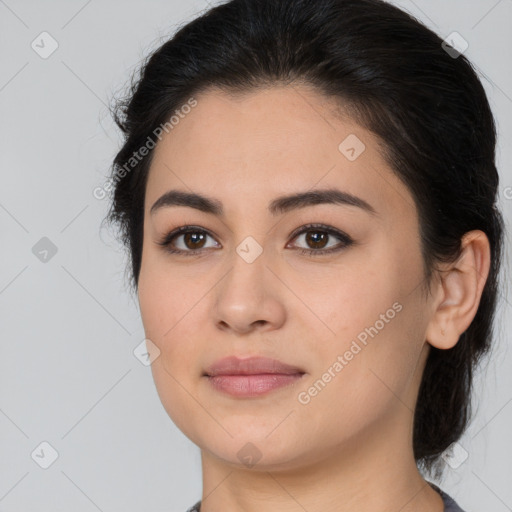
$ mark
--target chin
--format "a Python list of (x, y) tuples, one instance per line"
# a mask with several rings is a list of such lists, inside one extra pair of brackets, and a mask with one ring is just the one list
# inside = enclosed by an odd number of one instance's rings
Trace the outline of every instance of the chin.
[(253, 428), (251, 435), (242, 430), (238, 432), (230, 428), (229, 423), (224, 423), (226, 429), (232, 434), (233, 438), (223, 431), (213, 438), (209, 437), (194, 441), (201, 449), (228, 464), (233, 465), (238, 469), (245, 467), (252, 470), (263, 470), (290, 469), (298, 466), (298, 460), (306, 454), (302, 454), (299, 440), (295, 441), (290, 437), (290, 432), (283, 429), (279, 436), (274, 432), (269, 435), (272, 430), (265, 427), (259, 431)]

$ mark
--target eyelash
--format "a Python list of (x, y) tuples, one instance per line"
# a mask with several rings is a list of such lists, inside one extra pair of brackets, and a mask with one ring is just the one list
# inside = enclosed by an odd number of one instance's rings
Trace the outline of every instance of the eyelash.
[[(310, 224), (305, 226), (299, 231), (292, 232), (292, 240), (305, 233), (316, 230), (319, 232), (334, 236), (342, 241), (342, 244), (328, 249), (298, 249), (301, 254), (313, 256), (321, 256), (337, 252), (349, 247), (354, 244), (354, 240), (346, 234), (325, 225), (319, 224)], [(171, 243), (177, 236), (189, 233), (200, 233), (212, 236), (209, 232), (201, 228), (190, 226), (182, 226), (165, 235), (161, 240), (157, 242), (158, 245), (164, 247), (166, 251), (172, 254), (177, 254), (187, 256), (196, 256), (209, 249), (187, 250), (175, 249), (171, 248)]]

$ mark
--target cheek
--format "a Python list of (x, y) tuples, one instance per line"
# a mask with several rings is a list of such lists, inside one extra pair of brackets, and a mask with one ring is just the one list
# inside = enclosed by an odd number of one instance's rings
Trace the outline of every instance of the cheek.
[(187, 278), (181, 271), (171, 267), (165, 260), (165, 256), (160, 254), (155, 250), (149, 250), (144, 253), (139, 278), (138, 297), (144, 329), (148, 338), (155, 337), (152, 341), (167, 344), (167, 340), (173, 338), (179, 330), (187, 324), (187, 312), (193, 309), (201, 290), (198, 282)]
[(311, 323), (316, 321), (326, 335), (328, 340), (330, 335), (334, 343), (335, 339), (344, 340), (354, 337), (375, 323), (400, 297), (399, 281), (395, 278), (397, 274), (391, 256), (376, 250), (355, 252), (346, 256), (342, 265), (323, 266), (315, 268), (311, 267), (295, 273), (294, 291), (315, 315), (308, 314)]
[[(150, 339), (160, 350), (160, 355), (152, 362), (151, 369), (156, 389), (161, 402), (168, 415), (181, 431), (190, 433), (190, 417), (197, 402), (190, 399), (190, 393), (196, 394), (190, 385), (191, 371), (196, 363), (194, 353), (190, 348), (193, 337), (187, 330), (187, 312), (199, 298), (184, 296), (185, 290), (194, 290), (194, 286), (185, 287), (167, 274), (156, 263), (152, 265), (148, 258), (141, 268), (138, 293), (140, 309), (146, 338)], [(195, 294), (191, 291), (189, 295), (198, 295), (198, 289)]]
[(375, 345), (386, 350), (407, 350), (408, 342), (421, 330), (424, 314), (424, 303), (422, 298), (423, 266), (419, 247), (413, 247), (405, 242), (409, 239), (414, 239), (412, 234), (405, 240), (393, 238), (393, 233), (383, 232), (374, 242), (371, 249), (359, 251), (348, 259), (343, 267), (317, 277), (315, 287), (319, 282), (318, 290), (324, 290), (323, 294), (317, 293), (314, 300), (325, 322), (343, 344), (355, 338), (362, 340), (391, 339), (387, 344)]
[[(357, 415), (375, 414), (391, 401), (396, 401), (396, 395), (400, 396), (408, 393), (408, 388), (415, 371), (423, 342), (425, 323), (420, 289), (416, 283), (421, 280), (421, 260), (416, 260), (413, 254), (408, 262), (402, 261), (393, 250), (383, 251), (365, 260), (361, 258), (346, 271), (331, 272), (328, 279), (316, 275), (315, 287), (304, 293), (311, 308), (329, 329), (330, 333), (326, 330), (325, 342), (315, 344), (314, 351), (318, 357), (311, 382), (320, 379), (319, 388), (323, 389), (323, 382), (330, 379), (329, 370), (336, 375), (322, 392), (321, 407), (330, 407), (334, 404), (348, 410), (353, 408), (352, 421)], [(315, 289), (325, 289), (324, 293), (311, 293)], [(337, 420), (344, 422), (342, 414)]]
[(152, 363), (152, 369), (156, 385), (161, 397), (164, 391), (169, 397), (177, 393), (178, 383), (183, 380), (186, 369), (190, 370), (190, 365), (193, 355), (190, 350), (190, 333), (187, 333), (187, 311), (191, 310), (197, 299), (190, 295), (197, 295), (198, 291), (194, 291), (194, 286), (184, 286), (176, 277), (176, 273), (166, 272), (158, 258), (149, 257), (143, 260), (139, 279), (138, 298), (145, 335), (157, 346), (160, 351), (158, 358)]
[[(387, 308), (372, 304), (371, 309), (367, 304), (357, 313), (359, 325), (345, 324), (340, 328), (340, 332), (333, 341), (320, 347), (320, 363), (316, 365), (308, 381), (298, 392), (302, 392), (298, 407), (302, 417), (307, 418), (307, 423), (322, 431), (324, 439), (340, 439), (348, 440), (393, 414), (407, 414), (407, 408), (413, 411), (415, 397), (411, 386), (417, 365), (421, 345), (414, 340), (416, 323), (410, 303), (395, 303), (395, 308)], [(380, 317), (381, 312), (385, 316), (383, 321)]]

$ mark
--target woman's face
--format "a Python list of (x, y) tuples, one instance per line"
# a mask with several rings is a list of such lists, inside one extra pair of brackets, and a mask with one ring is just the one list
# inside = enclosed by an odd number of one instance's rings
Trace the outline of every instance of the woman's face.
[[(142, 263), (138, 291), (145, 334), (161, 352), (151, 365), (160, 400), (176, 425), (207, 454), (236, 465), (246, 464), (249, 456), (262, 467), (297, 467), (360, 447), (386, 443), (392, 451), (398, 442), (408, 446), (412, 413), (428, 346), (424, 336), (433, 310), (426, 303), (417, 211), (409, 190), (395, 177), (379, 152), (376, 137), (353, 122), (333, 116), (334, 103), (308, 88), (287, 86), (262, 90), (234, 98), (216, 90), (196, 97), (197, 103), (157, 144), (147, 183)], [(207, 368), (221, 358), (234, 355), (242, 359), (254, 356), (274, 358), (301, 371), (292, 377), (207, 377)], [(198, 199), (189, 205), (164, 204), (150, 211), (156, 201), (171, 190), (204, 196), (218, 205), (222, 213), (201, 211)], [(277, 198), (329, 190), (358, 197), (352, 202), (290, 201), (270, 210)], [(166, 247), (158, 244), (172, 231), (183, 226), (194, 226), (188, 234), (178, 233)], [(253, 395), (243, 386), (253, 385)], [(267, 388), (277, 381), (285, 385)]]

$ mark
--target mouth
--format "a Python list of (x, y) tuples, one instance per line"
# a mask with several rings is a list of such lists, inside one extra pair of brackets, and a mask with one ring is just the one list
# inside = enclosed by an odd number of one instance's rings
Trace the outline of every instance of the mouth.
[(246, 375), (273, 374), (290, 375), (300, 373), (306, 373), (302, 368), (290, 365), (278, 360), (265, 357), (253, 356), (245, 358), (241, 358), (234, 356), (229, 356), (217, 361), (206, 369), (204, 375), (211, 377), (222, 375)]
[(242, 359), (232, 356), (220, 360), (209, 367), (203, 375), (215, 390), (236, 397), (255, 397), (267, 394), (272, 391), (291, 385), (301, 379), (306, 372), (302, 369), (295, 366), (289, 365), (277, 360), (263, 357), (253, 357)]

